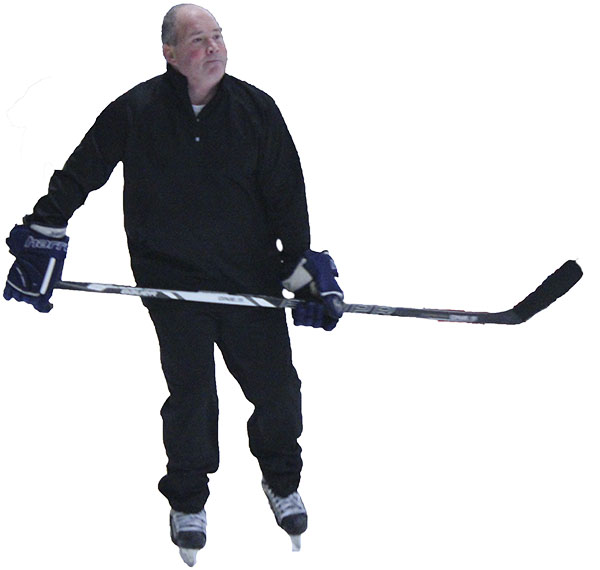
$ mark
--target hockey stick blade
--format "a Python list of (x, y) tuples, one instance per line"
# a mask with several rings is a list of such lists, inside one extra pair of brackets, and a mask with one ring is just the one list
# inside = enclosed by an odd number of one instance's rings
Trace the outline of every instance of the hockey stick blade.
[(511, 325), (523, 323), (539, 312), (546, 308), (560, 297), (569, 291), (579, 280), (584, 273), (576, 262), (571, 260), (565, 263), (545, 280), (538, 288), (510, 310), (499, 312), (475, 312), (458, 310), (416, 309), (397, 307), (389, 307), (374, 305), (344, 305), (344, 312), (361, 313), (420, 318), (448, 322), (458, 322), (484, 324), (494, 324)]
[[(583, 275), (582, 270), (575, 261), (568, 261), (550, 276), (532, 293), (510, 310), (495, 313), (485, 312), (473, 312), (458, 310), (420, 309), (376, 305), (344, 304), (344, 313), (350, 313), (407, 317), (435, 320), (439, 321), (490, 324), (520, 324), (547, 307), (571, 289)], [(237, 294), (207, 291), (185, 291), (81, 282), (60, 281), (55, 285), (57, 289), (136, 296), (154, 299), (164, 299), (252, 307), (274, 308), (278, 309), (293, 308), (306, 301), (261, 295)]]
[(533, 316), (547, 307), (570, 290), (583, 276), (583, 272), (581, 268), (573, 259), (565, 263), (545, 280), (536, 290), (515, 306), (512, 310), (521, 323), (526, 321)]

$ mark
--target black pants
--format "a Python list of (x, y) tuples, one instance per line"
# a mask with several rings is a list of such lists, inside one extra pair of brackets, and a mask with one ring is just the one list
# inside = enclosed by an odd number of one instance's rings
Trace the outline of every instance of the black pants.
[(284, 312), (279, 310), (212, 305), (177, 301), (146, 300), (145, 304), (154, 323), (160, 344), (161, 361), (170, 394), (162, 409), (164, 443), (168, 459), (167, 474), (159, 483), (159, 489), (167, 498), (172, 508), (184, 512), (201, 511), (209, 495), (207, 474), (216, 472), (219, 464), (218, 431), (218, 399), (215, 381), (214, 344), (218, 346), (229, 370), (239, 383), (245, 396), (255, 407), (247, 424), (250, 450), (258, 460), (264, 477), (276, 494), (285, 496), (297, 490), (302, 466), (301, 449), (297, 441), (302, 431), (300, 381), (292, 364), (289, 338)]

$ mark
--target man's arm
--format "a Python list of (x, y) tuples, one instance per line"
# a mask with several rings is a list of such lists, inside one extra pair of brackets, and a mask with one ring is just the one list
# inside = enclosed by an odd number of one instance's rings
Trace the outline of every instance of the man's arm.
[(123, 100), (119, 99), (112, 103), (103, 111), (64, 165), (63, 169), (55, 171), (50, 180), (48, 193), (37, 202), (32, 213), (24, 218), (24, 224), (28, 226), (35, 225), (56, 228), (66, 228), (68, 222), (76, 209), (83, 205), (90, 192), (99, 188), (106, 183), (117, 163), (122, 159), (127, 131), (127, 110)]
[(287, 276), (304, 253), (310, 246), (310, 232), (304, 179), (298, 153), (281, 113), (274, 102), (267, 109), (265, 113), (266, 126), (259, 154), (258, 183), (265, 201), (269, 223), (276, 237), (281, 241), (283, 248), (282, 254), (283, 266), (282, 275)]
[(41, 312), (49, 312), (53, 306), (49, 301), (56, 281), (60, 280), (69, 240), (66, 234), (67, 224), (76, 209), (84, 203), (89, 193), (105, 184), (123, 154), (127, 129), (124, 102), (118, 100), (106, 108), (67, 161), (63, 169), (55, 172), (50, 181), (48, 194), (41, 198), (34, 207), (33, 213), (25, 217), (22, 225), (16, 225), (6, 241), (11, 253), (16, 259), (9, 271), (3, 298), (26, 302)]
[(301, 299), (312, 301), (301, 305), (292, 311), (295, 324), (328, 330), (334, 329), (343, 312), (343, 293), (336, 280), (338, 273), (333, 261), (327, 252), (314, 252), (310, 250), (310, 232), (303, 175), (297, 151), (279, 109), (273, 104), (269, 114), (267, 134), (265, 138), (259, 180), (266, 200), (271, 226), (282, 243), (282, 285)]

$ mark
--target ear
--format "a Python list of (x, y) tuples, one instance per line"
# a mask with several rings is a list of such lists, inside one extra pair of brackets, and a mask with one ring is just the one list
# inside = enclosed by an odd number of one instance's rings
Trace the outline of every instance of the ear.
[(176, 61), (175, 50), (173, 46), (167, 44), (163, 44), (163, 54), (167, 62), (172, 65), (175, 65)]

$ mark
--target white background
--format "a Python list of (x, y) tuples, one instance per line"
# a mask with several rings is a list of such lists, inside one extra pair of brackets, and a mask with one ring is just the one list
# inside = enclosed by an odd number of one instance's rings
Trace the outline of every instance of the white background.
[[(348, 302), (495, 311), (510, 308), (567, 259), (578, 259), (586, 275), (573, 291), (527, 323), (518, 327), (476, 326), (348, 314), (334, 332), (292, 329), (295, 362), (304, 384), (304, 470), (301, 490), (311, 517), (301, 553), (292, 555), (289, 540), (276, 526), (260, 487), (260, 473), (246, 446), (245, 421), (252, 411), (236, 384), (219, 363), (222, 465), (211, 481), (208, 545), (199, 555), (199, 568), (250, 568), (555, 569), (600, 567), (599, 383), (597, 341), (599, 267), (596, 193), (599, 187), (600, 105), (598, 18), (593, 1), (469, 1), (329, 2), (213, 1), (210, 7), (223, 27), (230, 54), (229, 72), (266, 90), (277, 100), (300, 151), (307, 183), (314, 249), (329, 248), (338, 265)], [(46, 316), (13, 301), (0, 303), (2, 329), (0, 444), (2, 462), (0, 564), (2, 568), (183, 568), (168, 535), (168, 504), (155, 488), (165, 466), (159, 410), (166, 396), (152, 324), (138, 299), (57, 291), (52, 312)], [(169, 2), (42, 2), (35, 0), (3, 9), (3, 86), (0, 91), (2, 231), (5, 236), (45, 191), (52, 171), (60, 167), (101, 110), (126, 89), (165, 70), (158, 32)], [(69, 223), (70, 249), (63, 278), (132, 284), (122, 226), (120, 166), (105, 188), (93, 194)], [(0, 254), (4, 273), (13, 261), (5, 248)]]

